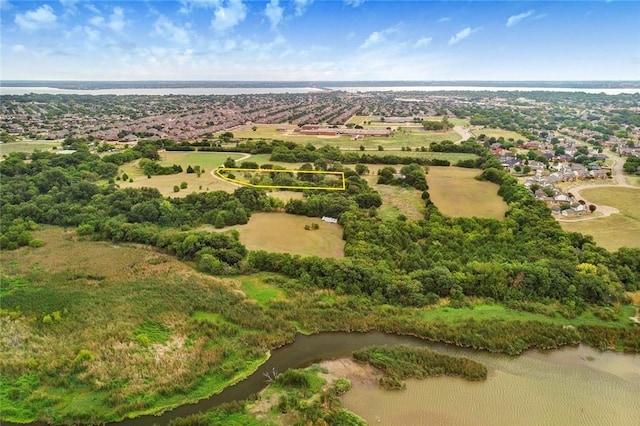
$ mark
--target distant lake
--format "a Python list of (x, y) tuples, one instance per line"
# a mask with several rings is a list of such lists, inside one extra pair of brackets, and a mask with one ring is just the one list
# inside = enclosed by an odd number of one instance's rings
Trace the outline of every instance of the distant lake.
[(90, 90), (84, 89), (62, 89), (50, 87), (0, 87), (0, 95), (23, 95), (31, 93), (40, 94), (56, 94), (97, 95), (153, 95), (157, 96), (178, 95), (188, 95), (192, 96), (205, 95), (216, 95), (271, 94), (284, 94), (288, 93), (292, 94), (325, 92), (325, 90), (317, 88), (293, 87), (289, 88), (285, 87), (253, 88), (246, 87), (230, 88), (199, 88), (195, 87), (179, 88), (123, 88), (101, 89)]
[(355, 86), (334, 87), (328, 86), (323, 88), (313, 87), (212, 87), (156, 88), (115, 88), (90, 90), (84, 89), (62, 89), (50, 87), (32, 87), (0, 87), (0, 95), (23, 95), (31, 93), (40, 94), (66, 94), (89, 95), (154, 95), (158, 96), (175, 95), (218, 95), (283, 94), (320, 93), (327, 90), (344, 91), (351, 93), (364, 92), (430, 92), (449, 91), (453, 92), (472, 91), (485, 91), (496, 92), (513, 91), (530, 92), (534, 91), (551, 92), (565, 92), (597, 94), (602, 93), (609, 95), (628, 94), (640, 94), (640, 88), (573, 88), (551, 87), (531, 87), (461, 86)]
[(328, 89), (335, 90), (341, 90), (352, 93), (362, 92), (385, 91), (401, 92), (416, 91), (428, 92), (443, 91), (488, 91), (492, 92), (505, 91), (511, 91), (532, 92), (536, 91), (551, 92), (580, 92), (592, 94), (596, 94), (603, 93), (608, 95), (629, 94), (635, 94), (640, 93), (640, 88), (573, 88), (551, 87), (519, 87), (515, 86), (511, 87), (471, 86), (391, 86), (383, 87), (379, 86), (361, 87), (333, 87), (329, 86)]

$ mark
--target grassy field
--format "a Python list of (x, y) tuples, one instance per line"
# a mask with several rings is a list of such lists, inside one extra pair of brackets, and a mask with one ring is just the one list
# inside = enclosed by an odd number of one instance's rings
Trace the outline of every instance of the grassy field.
[(561, 222), (561, 226), (566, 230), (592, 235), (598, 244), (610, 250), (615, 250), (623, 246), (634, 247), (640, 247), (640, 189), (613, 187), (609, 188), (590, 188), (580, 191), (583, 197), (593, 203), (606, 205), (618, 208), (621, 213), (604, 218), (586, 221), (572, 222)]
[[(461, 119), (462, 118), (448, 118), (448, 121), (453, 124), (457, 126), (469, 126), (470, 124), (469, 119), (465, 118)], [(424, 117), (425, 120), (436, 121), (442, 121), (442, 116), (427, 116), (429, 117)]]
[[(386, 149), (399, 149), (405, 145), (413, 148), (428, 147), (431, 142), (440, 142), (444, 140), (449, 140), (456, 142), (460, 140), (460, 136), (454, 132), (439, 132), (425, 131), (419, 126), (401, 126), (402, 130), (394, 132), (393, 137), (369, 137), (359, 140), (352, 140), (349, 136), (337, 137), (328, 137), (298, 134), (292, 131), (298, 126), (290, 125), (258, 124), (255, 133), (250, 126), (245, 126), (232, 131), (235, 137), (246, 138), (267, 138), (291, 141), (302, 144), (310, 143), (318, 147), (326, 145), (338, 146), (342, 149), (352, 150), (357, 149), (362, 145), (369, 150), (377, 149), (378, 145)], [(398, 127), (377, 123), (382, 127)], [(277, 128), (286, 128), (286, 131), (278, 131)]]
[(494, 137), (497, 139), (502, 137), (506, 140), (513, 138), (515, 142), (519, 139), (526, 140), (524, 136), (512, 131), (502, 129), (488, 128), (484, 128), (480, 129), (474, 130), (472, 132), (474, 136), (478, 137), (479, 135), (484, 134), (488, 138)]
[(0, 143), (0, 156), (2, 156), (12, 152), (32, 152), (36, 150), (45, 151), (51, 150), (53, 148), (60, 148), (62, 141), (60, 140), (55, 141), (37, 140), (24, 140), (26, 141), (21, 141), (5, 143)]
[[(489, 320), (501, 320), (536, 321), (552, 323), (558, 325), (602, 325), (603, 321), (591, 312), (586, 312), (577, 317), (572, 319), (568, 319), (561, 316), (552, 316), (536, 313), (521, 311), (512, 309), (499, 305), (494, 305), (478, 304), (470, 307), (456, 308), (451, 308), (447, 306), (434, 309), (428, 309), (420, 311), (420, 318), (427, 322), (438, 321), (443, 321), (447, 323), (457, 323), (471, 319), (478, 321)], [(628, 316), (634, 316), (635, 310), (632, 306), (622, 306), (618, 317), (618, 321), (612, 324), (622, 327), (629, 326)]]
[(241, 284), (241, 288), (247, 297), (254, 300), (262, 306), (266, 308), (270, 301), (275, 300), (282, 300), (286, 299), (284, 291), (275, 285), (266, 283), (264, 279), (267, 274), (253, 274), (255, 275), (241, 276), (238, 278)]
[(467, 216), (503, 218), (508, 206), (497, 194), (498, 186), (490, 182), (484, 182), (473, 179), (479, 174), (478, 170), (453, 167), (430, 167), (427, 179), (432, 202), (445, 214), (451, 216)]
[[(153, 176), (149, 178), (141, 171), (136, 162), (123, 165), (120, 169), (130, 177), (134, 182), (122, 181), (116, 181), (121, 188), (134, 187), (132, 188), (149, 187), (158, 189), (163, 196), (181, 197), (193, 192), (197, 192), (221, 190), (228, 192), (232, 192), (239, 187), (214, 177), (211, 173), (215, 168), (223, 164), (226, 159), (230, 157), (237, 160), (245, 156), (245, 154), (237, 153), (209, 153), (168, 151), (160, 153), (161, 157), (160, 163), (166, 166), (176, 164), (181, 165), (184, 171), (178, 174)], [(186, 173), (186, 169), (190, 164), (193, 168), (198, 164), (204, 172), (200, 177), (193, 173)], [(174, 186), (179, 185), (183, 182), (187, 182), (187, 188), (174, 193)]]
[[(393, 220), (401, 214), (405, 215), (409, 220), (417, 220), (423, 218), (425, 209), (424, 202), (421, 198), (421, 192), (412, 188), (407, 189), (402, 187), (389, 185), (377, 185), (377, 178), (376, 174), (364, 175), (364, 177), (372, 188), (379, 192), (383, 202), (381, 207), (378, 210), (378, 217), (384, 220)], [(398, 170), (402, 166), (396, 166)]]
[[(328, 257), (339, 258), (344, 256), (344, 247), (345, 243), (342, 239), (342, 229), (340, 225), (323, 222), (320, 218), (292, 215), (284, 213), (254, 213), (247, 224), (225, 228), (222, 230), (237, 229), (240, 233), (240, 241), (250, 250), (263, 250), (271, 252), (288, 253), (302, 255), (313, 255), (321, 257)], [(318, 224), (319, 230), (305, 230), (305, 225)]]

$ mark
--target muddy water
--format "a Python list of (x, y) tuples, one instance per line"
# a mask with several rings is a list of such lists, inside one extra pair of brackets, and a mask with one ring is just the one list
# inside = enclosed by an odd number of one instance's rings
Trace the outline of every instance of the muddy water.
[(490, 371), (486, 382), (470, 382), (460, 379), (443, 377), (408, 381), (406, 390), (398, 392), (385, 391), (374, 385), (355, 382), (353, 388), (343, 398), (345, 407), (363, 417), (369, 424), (404, 425), (614, 425), (640, 425), (640, 355), (627, 355), (598, 351), (586, 346), (545, 352), (530, 351), (517, 358), (492, 355), (472, 351), (447, 348), (441, 352), (466, 356), (484, 363)]
[[(343, 397), (346, 407), (362, 416), (371, 424), (404, 425), (436, 425), (440, 424), (471, 425), (640, 425), (640, 356), (599, 351), (583, 346), (546, 352), (531, 351), (519, 357), (488, 353), (441, 344), (429, 343), (416, 338), (374, 332), (366, 333), (325, 333), (309, 336), (298, 335), (293, 343), (273, 351), (270, 359), (248, 378), (226, 389), (221, 393), (193, 404), (186, 404), (157, 416), (144, 416), (115, 423), (114, 426), (142, 426), (165, 425), (172, 419), (204, 411), (225, 402), (246, 399), (266, 386), (264, 373), (308, 366), (323, 360), (350, 357), (352, 352), (366, 346), (407, 344), (427, 347), (442, 353), (469, 357), (484, 363), (490, 371), (487, 382), (476, 383), (450, 378), (437, 378), (408, 382), (407, 391), (389, 392), (354, 382), (354, 388)], [(1, 425), (13, 426), (8, 421)], [(44, 425), (38, 422), (31, 425)]]

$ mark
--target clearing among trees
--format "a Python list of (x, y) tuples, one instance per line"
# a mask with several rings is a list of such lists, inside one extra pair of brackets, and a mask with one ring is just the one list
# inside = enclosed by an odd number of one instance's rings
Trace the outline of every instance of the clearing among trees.
[[(247, 224), (224, 228), (221, 232), (236, 228), (240, 233), (240, 241), (249, 250), (264, 250), (268, 252), (288, 253), (305, 256), (312, 255), (325, 258), (344, 258), (344, 247), (345, 243), (342, 238), (342, 225), (326, 223), (319, 218), (293, 215), (284, 213), (254, 213)], [(318, 224), (318, 229), (306, 231), (304, 225)]]
[(455, 167), (430, 167), (427, 180), (432, 201), (443, 214), (456, 217), (481, 217), (502, 219), (507, 209), (507, 205), (498, 194), (498, 185), (490, 182), (476, 180), (475, 178), (478, 174), (478, 170)]

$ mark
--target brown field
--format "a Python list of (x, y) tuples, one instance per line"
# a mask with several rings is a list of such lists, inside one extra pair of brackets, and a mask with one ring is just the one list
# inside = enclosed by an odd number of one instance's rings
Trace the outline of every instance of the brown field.
[(457, 217), (472, 216), (502, 219), (507, 209), (507, 204), (497, 195), (498, 187), (495, 183), (479, 181), (473, 178), (479, 174), (478, 170), (453, 167), (430, 167), (427, 180), (432, 201), (444, 214)]
[(2, 253), (0, 265), (6, 272), (23, 274), (44, 272), (48, 274), (55, 274), (69, 271), (82, 276), (86, 275), (99, 276), (110, 282), (125, 282), (131, 280), (158, 275), (190, 273), (191, 269), (171, 256), (160, 253), (141, 245), (131, 244), (115, 244), (107, 242), (97, 242), (84, 240), (77, 237), (75, 232), (61, 228), (46, 226), (40, 231), (34, 232), (32, 236), (45, 240), (45, 246), (36, 249), (26, 248), (18, 250), (7, 250)]
[(609, 188), (590, 188), (582, 190), (581, 194), (585, 199), (597, 204), (612, 206), (620, 210), (620, 214), (615, 214), (611, 216), (592, 220), (571, 222), (561, 222), (561, 226), (566, 230), (593, 236), (597, 243), (608, 250), (616, 250), (621, 247), (640, 247), (640, 194), (640, 190), (631, 188), (615, 187)]
[[(306, 256), (313, 255), (320, 257), (327, 257), (340, 258), (344, 256), (344, 247), (345, 243), (342, 239), (343, 230), (340, 225), (323, 222), (320, 218), (292, 215), (284, 213), (253, 213), (248, 224), (229, 227), (220, 230), (237, 229), (240, 233), (240, 241), (250, 250), (264, 250), (270, 252), (288, 253)], [(313, 223), (319, 224), (319, 230), (304, 230), (305, 226)], [(209, 226), (205, 229), (214, 229)]]
[(286, 203), (288, 201), (292, 199), (296, 199), (298, 200), (303, 198), (303, 194), (302, 192), (294, 191), (289, 191), (283, 190), (281, 191), (275, 190), (267, 193), (271, 197), (279, 199)]

